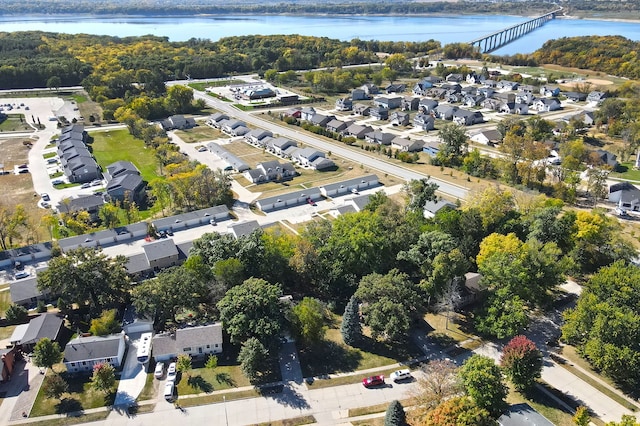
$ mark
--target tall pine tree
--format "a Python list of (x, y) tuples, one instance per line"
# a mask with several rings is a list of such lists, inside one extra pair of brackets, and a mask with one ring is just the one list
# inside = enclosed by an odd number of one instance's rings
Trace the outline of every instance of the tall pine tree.
[(398, 400), (395, 400), (390, 403), (386, 412), (384, 426), (402, 426), (406, 425), (406, 418), (403, 406)]
[(345, 310), (341, 327), (341, 332), (344, 342), (351, 346), (353, 346), (359, 341), (362, 336), (362, 329), (359, 316), (359, 302), (353, 295), (345, 308)]

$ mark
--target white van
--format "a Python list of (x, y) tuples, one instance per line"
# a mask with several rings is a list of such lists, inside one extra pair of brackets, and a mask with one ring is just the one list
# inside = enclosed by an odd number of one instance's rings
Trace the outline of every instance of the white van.
[(175, 400), (174, 389), (174, 381), (170, 381), (165, 382), (164, 394), (165, 401), (172, 402)]
[(409, 369), (402, 369), (404, 370), (399, 370), (392, 373), (391, 372), (390, 378), (395, 382), (403, 381), (404, 380), (408, 380), (412, 377)]

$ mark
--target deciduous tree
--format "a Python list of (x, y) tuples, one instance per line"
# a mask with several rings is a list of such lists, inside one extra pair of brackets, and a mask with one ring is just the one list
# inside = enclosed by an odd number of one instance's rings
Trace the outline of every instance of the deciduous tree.
[(463, 365), (460, 370), (460, 378), (466, 392), (473, 400), (479, 408), (487, 410), (493, 418), (498, 418), (506, 406), (506, 398), (508, 391), (507, 387), (504, 385), (500, 368), (496, 365), (493, 359), (481, 355), (473, 354)]
[(111, 364), (107, 363), (99, 363), (94, 365), (93, 372), (91, 380), (94, 388), (107, 394), (112, 391), (116, 381), (115, 373), (115, 369)]
[(192, 367), (192, 361), (190, 355), (189, 355), (185, 353), (181, 353), (183, 354), (179, 354), (177, 359), (176, 366), (177, 371), (179, 371), (183, 374), (187, 375), (188, 378)]
[(7, 309), (5, 313), (6, 320), (10, 323), (15, 324), (23, 323), (27, 321), (28, 317), (28, 312), (26, 308), (21, 305), (11, 304)]
[(508, 344), (504, 347), (500, 363), (507, 376), (511, 381), (516, 389), (521, 392), (527, 391), (535, 384), (535, 380), (540, 377), (542, 368), (542, 354), (531, 340), (524, 336), (520, 335), (510, 340)]
[(257, 338), (251, 337), (243, 343), (238, 356), (238, 360), (241, 364), (241, 368), (244, 375), (248, 378), (251, 383), (258, 383), (268, 369), (269, 363), (269, 351)]
[(466, 396), (459, 396), (444, 401), (428, 413), (425, 425), (428, 426), (492, 426), (496, 425), (496, 421), (492, 418), (487, 410), (478, 407), (472, 399)]
[(291, 313), (292, 325), (296, 334), (302, 341), (305, 345), (312, 346), (322, 341), (324, 337), (327, 328), (325, 325), (325, 314), (326, 308), (322, 302), (314, 298), (306, 297), (303, 300), (292, 308)]
[(32, 360), (35, 365), (42, 368), (52, 368), (54, 364), (61, 362), (63, 357), (63, 354), (57, 342), (53, 342), (48, 338), (43, 338), (38, 341), (34, 347), (33, 356)]
[(446, 360), (435, 360), (421, 366), (422, 374), (417, 377), (417, 387), (413, 394), (413, 408), (410, 412), (411, 424), (425, 424), (428, 413), (442, 402), (461, 393), (462, 389), (457, 373), (457, 368), (453, 362)]
[(59, 399), (61, 395), (68, 391), (68, 384), (61, 375), (55, 374), (45, 378), (45, 381), (43, 385), (43, 390), (47, 398), (52, 398)]

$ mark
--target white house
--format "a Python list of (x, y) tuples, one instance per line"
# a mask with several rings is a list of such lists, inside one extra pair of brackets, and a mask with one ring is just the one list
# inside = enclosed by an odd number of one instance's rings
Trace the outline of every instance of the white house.
[(187, 354), (193, 357), (198, 357), (202, 358), (210, 354), (217, 354), (222, 352), (223, 348), (222, 326), (220, 322), (215, 324), (178, 329), (173, 333), (165, 333), (155, 335), (152, 342), (152, 353), (156, 362), (162, 362), (175, 358), (180, 354)]
[(63, 362), (69, 373), (90, 372), (93, 370), (94, 365), (101, 363), (108, 363), (118, 370), (122, 366), (126, 345), (124, 333), (106, 336), (100, 336), (78, 337), (69, 341), (65, 347)]

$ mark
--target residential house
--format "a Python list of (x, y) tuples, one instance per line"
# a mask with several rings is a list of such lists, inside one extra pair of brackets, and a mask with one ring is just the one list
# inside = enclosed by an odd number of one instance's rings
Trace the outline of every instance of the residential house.
[(170, 238), (164, 238), (143, 244), (142, 248), (149, 264), (149, 267), (154, 270), (158, 270), (177, 265), (179, 262), (179, 253), (175, 242)]
[(311, 166), (313, 168), (320, 171), (321, 170), (335, 169), (337, 167), (335, 163), (331, 160), (327, 158), (321, 157), (319, 157), (312, 161)]
[(219, 128), (220, 127), (220, 123), (224, 120), (229, 120), (229, 116), (223, 113), (219, 112), (213, 114), (207, 119), (206, 124), (215, 128)]
[(403, 97), (390, 97), (381, 96), (374, 98), (373, 102), (376, 107), (388, 109), (392, 109), (399, 108), (402, 102)]
[(609, 202), (615, 203), (618, 208), (627, 210), (638, 211), (640, 208), (640, 189), (628, 182), (622, 182), (611, 185), (609, 188), (609, 194), (608, 198)]
[(472, 72), (468, 74), (465, 80), (468, 84), (481, 84), (484, 79), (484, 76), (473, 71)]
[(369, 126), (365, 126), (353, 123), (344, 130), (343, 131), (343, 136), (352, 136), (358, 139), (364, 139), (365, 135), (374, 130)]
[(461, 301), (461, 305), (465, 306), (475, 302), (481, 299), (484, 289), (480, 283), (482, 278), (481, 274), (474, 272), (467, 272), (464, 276), (464, 284), (460, 289)]
[(109, 364), (119, 371), (123, 367), (126, 344), (124, 333), (120, 333), (106, 336), (91, 336), (85, 337), (79, 336), (69, 341), (65, 346), (63, 362), (66, 368), (69, 373), (91, 373), (95, 365), (104, 363)]
[(257, 200), (256, 205), (261, 211), (266, 212), (301, 205), (306, 203), (311, 205), (316, 203), (318, 201), (322, 200), (322, 196), (319, 188), (313, 187), (305, 189)]
[(174, 359), (180, 354), (187, 354), (195, 358), (203, 358), (211, 354), (220, 354), (223, 350), (222, 326), (220, 322), (215, 324), (192, 327), (180, 328), (171, 333), (156, 334), (153, 338), (152, 345), (152, 350), (153, 356), (156, 362), (162, 362)]
[(586, 101), (587, 97), (587, 94), (578, 92), (564, 92), (563, 94), (567, 99), (567, 100), (575, 102), (581, 102)]
[(442, 199), (438, 199), (437, 201), (427, 201), (423, 209), (423, 213), (424, 217), (428, 219), (433, 217), (440, 211), (444, 209), (456, 209), (457, 207), (456, 205), (446, 200)]
[(379, 88), (374, 84), (367, 83), (360, 87), (366, 93), (367, 99), (371, 98), (374, 95), (376, 95), (380, 93)]
[(126, 199), (130, 201), (134, 201), (139, 205), (143, 203), (144, 199), (144, 191), (146, 186), (137, 168), (133, 163), (126, 161), (118, 161), (107, 166), (107, 170), (104, 175), (107, 182), (106, 191), (108, 197), (112, 200), (124, 201)]
[(494, 145), (502, 141), (502, 136), (498, 130), (494, 129), (488, 130), (483, 130), (472, 135), (470, 138), (474, 142), (486, 145)]
[(238, 157), (228, 151), (220, 145), (214, 142), (211, 142), (206, 145), (209, 151), (213, 153), (221, 159), (225, 160), (229, 167), (238, 172), (242, 172), (250, 168), (247, 164)]
[(267, 146), (267, 150), (279, 156), (283, 156), (286, 149), (290, 147), (297, 147), (297, 142), (291, 140), (283, 137), (279, 137), (277, 138), (273, 138), (268, 142)]
[(445, 95), (447, 94), (447, 90), (443, 88), (439, 87), (434, 87), (430, 89), (427, 92), (426, 96), (436, 99), (444, 99)]
[(493, 98), (502, 102), (515, 102), (515, 93), (507, 92), (497, 92), (499, 93), (494, 93)]
[(99, 210), (105, 203), (101, 195), (85, 195), (74, 198), (64, 198), (57, 207), (58, 211), (64, 213), (72, 213), (80, 211), (87, 211), (93, 220), (97, 220)]
[(401, 106), (401, 110), (406, 111), (417, 111), (419, 106), (420, 100), (419, 98), (410, 96), (409, 96), (402, 98)]
[(369, 204), (370, 196), (371, 195), (366, 194), (358, 195), (352, 198), (344, 199), (343, 204), (330, 210), (329, 214), (336, 218), (342, 214), (359, 212), (363, 210)]
[(301, 117), (302, 108), (300, 107), (292, 107), (287, 110), (282, 114), (287, 117), (292, 117), (298, 119), (302, 118)]
[(445, 79), (448, 82), (459, 83), (465, 80), (463, 74), (457, 73), (452, 73), (448, 75), (447, 75)]
[(245, 140), (252, 144), (260, 146), (264, 146), (264, 142), (265, 138), (274, 136), (271, 131), (260, 129), (253, 129), (244, 135)]
[(420, 128), (425, 131), (427, 131), (435, 129), (435, 119), (432, 115), (420, 113), (414, 117), (413, 122), (414, 126)]
[(384, 107), (380, 106), (378, 107), (373, 107), (370, 111), (370, 116), (375, 119), (380, 121), (389, 119), (389, 109), (388, 109)]
[(483, 87), (490, 88), (496, 88), (498, 84), (498, 82), (492, 79), (487, 79), (482, 82)]
[(413, 87), (412, 92), (417, 96), (424, 96), (426, 95), (428, 90), (432, 88), (433, 88), (434, 84), (430, 81), (423, 79), (415, 84)]
[(446, 104), (441, 104), (436, 107), (435, 114), (439, 119), (446, 120), (452, 120), (455, 112), (459, 109), (457, 106), (454, 106)]
[(531, 85), (523, 84), (519, 86), (518, 91), (519, 91), (530, 93), (541, 93), (539, 88), (536, 88), (538, 87)]
[(278, 181), (287, 180), (297, 175), (297, 172), (291, 163), (281, 163), (276, 160), (258, 163), (255, 170), (249, 170), (244, 173), (245, 177), (253, 183), (262, 183), (270, 181)]
[(237, 240), (243, 237), (250, 235), (257, 230), (262, 228), (256, 220), (251, 220), (249, 221), (239, 222), (231, 224), (227, 228), (227, 232), (231, 235)]
[(591, 103), (592, 104), (598, 105), (607, 97), (606, 93), (598, 91), (591, 91), (587, 96), (587, 102)]
[(422, 81), (428, 82), (434, 85), (442, 83), (443, 79), (440, 77), (435, 75), (431, 75), (422, 79)]
[(375, 187), (379, 185), (379, 180), (377, 176), (372, 174), (348, 180), (324, 185), (320, 187), (321, 194), (326, 197), (334, 197), (351, 194), (363, 190)]
[(12, 375), (14, 370), (16, 359), (18, 355), (18, 350), (15, 346), (8, 348), (4, 349), (0, 349), (0, 383), (10, 381)]
[(513, 81), (503, 80), (502, 80), (497, 83), (497, 88), (510, 91), (513, 91), (518, 89), (520, 85), (519, 83)]
[(447, 93), (444, 98), (447, 102), (451, 103), (455, 103), (462, 102), (462, 99), (463, 101), (465, 95), (461, 93)]
[(351, 96), (352, 101), (363, 100), (367, 100), (368, 96), (366, 92), (361, 88), (357, 88), (352, 90), (351, 94), (350, 98)]
[(429, 114), (433, 112), (438, 105), (438, 101), (433, 99), (424, 98), (419, 101), (419, 111), (425, 114)]
[(453, 84), (445, 84), (441, 85), (441, 89), (445, 90), (445, 95), (457, 93), (461, 93), (463, 87), (459, 84), (455, 83)]
[(503, 103), (501, 100), (497, 99), (486, 99), (481, 103), (481, 107), (484, 109), (492, 110), (494, 111), (498, 111)]
[(33, 319), (29, 322), (28, 327), (24, 330), (24, 335), (19, 338), (17, 342), (22, 348), (23, 352), (31, 352), (36, 343), (42, 339), (45, 338), (58, 342), (62, 336), (60, 335), (63, 328), (63, 320), (55, 314), (49, 313), (44, 313)]
[(482, 87), (478, 88), (476, 93), (485, 97), (486, 98), (491, 98), (495, 92), (496, 91), (492, 88), (485, 87)]
[(325, 153), (322, 152), (310, 147), (306, 147), (298, 150), (293, 158), (303, 166), (310, 166), (312, 162), (316, 159), (320, 157), (325, 157)]
[(392, 140), (396, 137), (396, 135), (389, 133), (382, 132), (381, 130), (376, 130), (378, 131), (373, 131), (366, 134), (364, 138), (366, 142), (385, 146), (390, 145)]
[(560, 101), (556, 98), (541, 98), (543, 99), (538, 99), (533, 103), (532, 108), (540, 112), (546, 112), (558, 110), (562, 108)]
[(186, 118), (181, 115), (172, 115), (166, 119), (161, 121), (161, 125), (164, 130), (174, 130), (178, 129), (182, 130), (192, 128), (197, 125), (194, 119), (190, 117), (191, 118)]
[(520, 115), (524, 115), (528, 114), (529, 107), (527, 103), (506, 102), (501, 105), (499, 111), (503, 113), (515, 114)]
[(414, 152), (421, 151), (423, 146), (424, 142), (419, 140), (411, 140), (400, 137), (397, 137), (392, 140), (391, 147), (404, 152)]
[(392, 125), (401, 126), (408, 126), (411, 122), (409, 113), (400, 111), (395, 111), (391, 114), (390, 119), (390, 121)]
[(151, 223), (156, 232), (169, 231), (175, 231), (191, 227), (195, 227), (205, 225), (209, 225), (211, 220), (220, 221), (229, 219), (229, 209), (224, 205), (218, 205), (220, 206), (211, 207), (168, 217), (154, 220)]
[(554, 424), (547, 419), (537, 411), (526, 403), (516, 404), (510, 406), (506, 413), (502, 414), (498, 419), (498, 424), (501, 426), (523, 426), (527, 425), (544, 426), (552, 426)]
[(335, 116), (327, 116), (320, 114), (314, 114), (308, 121), (314, 125), (320, 127), (325, 128), (327, 124), (328, 123), (332, 120), (335, 119)]
[(353, 107), (353, 113), (356, 115), (364, 116), (368, 116), (370, 112), (371, 107), (370, 105), (360, 104), (355, 104)]
[(238, 128), (239, 127), (245, 127), (246, 129), (246, 123), (240, 120), (232, 119), (230, 119), (225, 121), (222, 125), (221, 130), (226, 133), (232, 135), (230, 134), (234, 134), (234, 130)]
[(555, 86), (550, 86), (544, 85), (540, 87), (539, 93), (544, 96), (551, 97), (555, 97), (559, 96), (560, 92), (560, 91), (559, 87)]
[(19, 305), (29, 308), (34, 308), (39, 301), (49, 302), (53, 300), (55, 296), (50, 293), (49, 289), (40, 290), (37, 285), (37, 277), (33, 276), (26, 279), (11, 282), (10, 287), (10, 296), (12, 304)]
[(346, 121), (346, 122), (338, 119), (334, 119), (327, 123), (326, 128), (329, 131), (335, 133), (340, 133), (353, 123), (353, 121)]
[(440, 144), (439, 142), (429, 141), (425, 141), (423, 147), (422, 146), (422, 151), (427, 154), (431, 157), (435, 157), (439, 151), (440, 149)]
[(396, 93), (401, 93), (405, 91), (406, 89), (406, 85), (404, 84), (389, 84), (385, 89), (385, 90), (387, 94)]
[(521, 103), (525, 104), (530, 105), (536, 100), (535, 96), (533, 92), (529, 92), (519, 91), (516, 94), (515, 98), (514, 103)]
[(484, 100), (486, 98), (482, 95), (466, 95), (463, 101), (464, 104), (469, 107), (473, 107), (480, 106)]
[(57, 141), (57, 152), (64, 170), (64, 173), (70, 183), (82, 183), (89, 182), (93, 180), (100, 179), (102, 175), (100, 167), (86, 145), (88, 136), (83, 126), (78, 124), (62, 128), (61, 135)]
[(308, 121), (310, 120), (312, 116), (316, 114), (316, 110), (312, 107), (308, 106), (309, 107), (304, 107), (301, 111), (300, 119), (303, 121)]
[(617, 156), (605, 150), (600, 149), (595, 151), (594, 150), (595, 155), (599, 158), (603, 165), (610, 167), (614, 171), (619, 168), (619, 163), (617, 160)]
[(463, 125), (468, 126), (484, 122), (484, 118), (481, 112), (477, 111), (472, 111), (461, 109), (459, 109), (453, 113), (453, 121), (459, 125)]
[(352, 99), (347, 97), (342, 97), (344, 98), (340, 98), (335, 101), (335, 109), (338, 111), (349, 111), (352, 109), (353, 105), (353, 101)]

